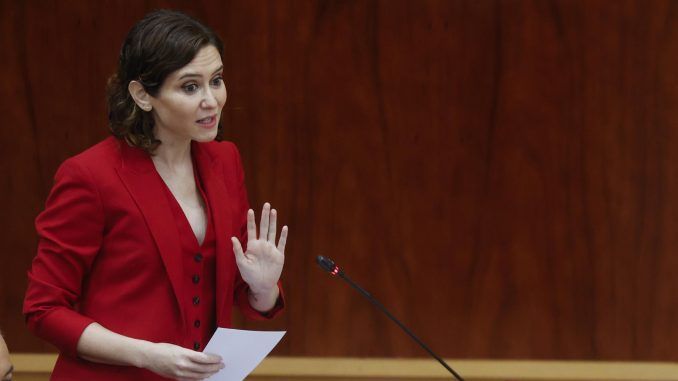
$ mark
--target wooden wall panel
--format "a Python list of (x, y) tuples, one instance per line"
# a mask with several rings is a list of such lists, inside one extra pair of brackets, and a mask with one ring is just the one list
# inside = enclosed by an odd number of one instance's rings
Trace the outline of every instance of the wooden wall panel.
[(25, 330), (20, 313), (27, 269), (36, 247), (32, 221), (41, 208), (58, 163), (107, 136), (103, 87), (115, 67), (118, 49), (129, 26), (154, 7), (178, 7), (208, 22), (224, 39), (228, 102), (223, 117), (229, 139), (236, 141), (243, 155), (252, 204), (272, 201), (292, 230), (284, 278), (288, 300), (288, 313), (273, 323), (238, 322), (241, 327), (289, 330), (275, 353), (279, 355), (346, 356), (424, 356), (423, 352), (353, 291), (320, 271), (314, 263), (315, 254), (331, 256), (443, 356), (466, 358), (599, 359), (678, 361), (677, 304), (678, 238), (678, 169), (677, 110), (678, 3), (674, 1), (405, 1), (306, 1), (205, 1), (0, 2), (0, 107), (3, 117), (0, 140), (1, 197), (6, 200), (0, 230), (4, 253), (0, 258), (0, 324), (13, 351), (51, 350)]

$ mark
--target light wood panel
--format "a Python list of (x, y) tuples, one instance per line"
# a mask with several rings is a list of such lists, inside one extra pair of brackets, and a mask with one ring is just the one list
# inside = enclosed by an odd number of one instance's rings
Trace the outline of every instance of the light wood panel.
[[(501, 380), (562, 381), (669, 381), (678, 380), (678, 363), (604, 362), (568, 361), (530, 361), (464, 360), (448, 359), (447, 362), (467, 380), (499, 381)], [(271, 357), (264, 360), (256, 370), (249, 376), (247, 380), (321, 380), (344, 381), (375, 380), (422, 381), (448, 379), (452, 377), (435, 360), (391, 359), (325, 358), (305, 357), (301, 358), (289, 357)], [(45, 354), (17, 354), (13, 356), (16, 371), (16, 381), (46, 380), (56, 360), (55, 355)]]

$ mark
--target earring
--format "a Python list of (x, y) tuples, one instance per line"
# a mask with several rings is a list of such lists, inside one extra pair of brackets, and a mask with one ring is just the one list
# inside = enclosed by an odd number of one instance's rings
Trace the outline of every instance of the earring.
[(151, 105), (143, 105), (145, 106), (141, 106), (140, 108), (147, 112), (151, 111), (152, 107)]

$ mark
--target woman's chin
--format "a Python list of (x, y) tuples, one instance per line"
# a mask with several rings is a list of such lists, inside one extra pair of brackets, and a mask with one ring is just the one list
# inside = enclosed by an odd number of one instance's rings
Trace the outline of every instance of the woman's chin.
[(217, 134), (217, 128), (212, 129), (214, 130), (206, 131), (202, 131), (201, 133), (197, 134), (193, 137), (193, 140), (197, 142), (204, 143), (213, 141), (216, 138)]

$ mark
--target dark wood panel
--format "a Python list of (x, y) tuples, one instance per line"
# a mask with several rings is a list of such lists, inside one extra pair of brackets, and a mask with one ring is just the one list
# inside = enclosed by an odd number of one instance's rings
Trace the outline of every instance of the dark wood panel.
[(224, 38), (228, 101), (224, 116), (228, 137), (238, 144), (244, 157), (252, 203), (273, 202), (292, 232), (284, 278), (289, 305), (286, 315), (272, 323), (239, 322), (240, 327), (287, 329), (289, 333), (275, 352), (280, 355), (351, 356), (424, 356), (423, 352), (353, 291), (319, 271), (312, 260), (316, 254), (331, 256), (442, 355), (453, 357), (678, 360), (678, 335), (675, 330), (678, 258), (673, 254), (678, 248), (677, 154), (678, 86), (675, 70), (678, 54), (677, 3), (672, 1), (433, 1), (169, 2), (0, 2), (0, 50), (8, 53), (0, 63), (0, 108), (3, 114), (0, 193), (5, 200), (0, 236), (5, 251), (0, 268), (0, 323), (14, 351), (50, 350), (25, 330), (20, 313), (27, 269), (36, 247), (32, 221), (42, 206), (58, 163), (107, 136), (103, 90), (107, 76), (114, 70), (118, 50), (127, 29), (147, 11), (157, 7), (178, 7), (205, 20)]

